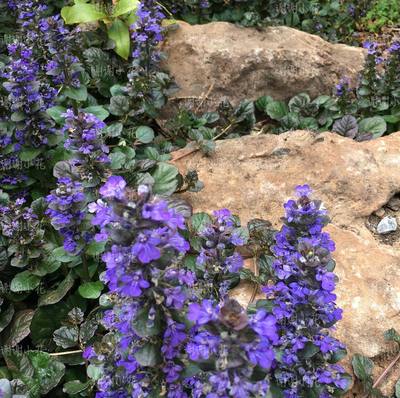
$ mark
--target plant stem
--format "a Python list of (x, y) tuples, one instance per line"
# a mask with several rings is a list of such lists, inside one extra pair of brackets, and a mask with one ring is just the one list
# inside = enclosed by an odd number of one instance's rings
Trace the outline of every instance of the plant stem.
[[(183, 154), (182, 155), (172, 159), (173, 163), (174, 162), (185, 157), (190, 155), (193, 153), (197, 152), (200, 148), (195, 148)], [(212, 138), (214, 139), (211, 140), (215, 141), (223, 135), (232, 127), (233, 123), (230, 123), (229, 125), (222, 130), (219, 134)]]
[(83, 274), (83, 278), (85, 282), (91, 281), (90, 280), (90, 278), (88, 266), (86, 256), (84, 253), (82, 256)]
[(51, 353), (48, 355), (53, 356), (61, 356), (73, 354), (81, 353), (84, 351), (82, 350), (75, 350), (73, 351), (62, 352), (56, 353)]

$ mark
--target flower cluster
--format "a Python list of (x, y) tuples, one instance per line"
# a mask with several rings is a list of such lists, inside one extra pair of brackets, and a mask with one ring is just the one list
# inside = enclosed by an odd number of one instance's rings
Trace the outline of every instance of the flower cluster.
[(26, 200), (21, 197), (13, 201), (9, 200), (4, 205), (0, 205), (0, 234), (7, 239), (8, 245), (8, 254), (11, 259), (11, 266), (22, 268), (28, 264), (30, 258), (37, 259), (42, 254), (41, 247), (43, 243), (44, 230), (41, 228), (39, 219), (32, 208), (26, 206)]
[(339, 82), (335, 87), (335, 95), (338, 97), (342, 97), (347, 93), (351, 91), (350, 87), (350, 82), (348, 78), (341, 78)]
[(194, 275), (189, 271), (179, 268), (177, 258), (189, 250), (189, 245), (178, 231), (185, 229), (184, 217), (169, 207), (166, 201), (152, 199), (148, 186), (139, 186), (137, 193), (129, 192), (122, 177), (112, 175), (100, 189), (101, 199), (89, 205), (90, 211), (94, 213), (92, 223), (100, 228), (100, 233), (96, 236), (96, 240), (109, 239), (111, 248), (102, 257), (106, 265), (106, 269), (104, 278), (115, 300), (113, 309), (106, 313), (104, 323), (110, 331), (109, 338), (114, 340), (112, 352), (100, 353), (96, 348), (97, 358), (103, 365), (104, 375), (99, 381), (98, 386), (100, 390), (96, 397), (115, 397), (146, 396), (160, 388), (152, 380), (162, 379), (174, 390), (181, 388), (175, 381), (182, 367), (174, 361), (186, 336), (184, 333), (185, 327), (180, 318), (180, 313), (183, 309), (188, 298), (188, 291), (195, 281)]
[[(215, 293), (215, 284), (219, 286), (217, 300), (226, 296), (230, 284), (229, 280), (230, 274), (239, 272), (243, 265), (243, 260), (240, 254), (235, 251), (236, 248), (245, 244), (247, 237), (244, 229), (240, 228), (240, 224), (237, 218), (227, 209), (214, 211), (212, 219), (207, 217), (207, 222), (203, 224), (197, 232), (197, 236), (200, 240), (199, 250), (199, 254), (196, 259), (197, 271), (201, 273), (200, 284), (202, 285), (203, 295), (207, 296)], [(198, 216), (203, 217), (204, 213)]]
[[(102, 343), (85, 351), (85, 357), (102, 367), (104, 373), (98, 383), (98, 398), (141, 396), (164, 393), (167, 398), (241, 397), (263, 397), (276, 391), (286, 398), (297, 398), (313, 392), (320, 398), (326, 398), (347, 389), (349, 381), (343, 369), (335, 363), (345, 354), (344, 345), (329, 335), (329, 330), (341, 317), (341, 310), (336, 307), (334, 266), (331, 254), (335, 245), (323, 228), (329, 220), (320, 202), (310, 198), (311, 192), (308, 186), (297, 187), (298, 200), (287, 201), (285, 224), (276, 237), (276, 244), (272, 248), (275, 259), (272, 265), (273, 278), (263, 290), (267, 297), (245, 311), (237, 301), (228, 297), (226, 286), (222, 295), (209, 291), (197, 294), (204, 275), (213, 275), (213, 286), (217, 289), (225, 283), (216, 276), (238, 271), (242, 263), (235, 255), (235, 247), (245, 243), (237, 221), (226, 208), (213, 213), (213, 218), (200, 213), (193, 216), (189, 236), (198, 253), (196, 270), (203, 267), (207, 270), (197, 280), (194, 273), (184, 268), (190, 247), (181, 234), (185, 228), (184, 218), (164, 201), (152, 198), (148, 187), (140, 185), (137, 192), (129, 192), (123, 177), (111, 176), (100, 190), (101, 199), (88, 206), (93, 215), (92, 223), (100, 229), (95, 240), (109, 240), (109, 249), (102, 257), (106, 265), (104, 280), (109, 286), (113, 308), (105, 313), (104, 324), (109, 331)], [(197, 240), (193, 240), (193, 229), (197, 229)], [(189, 375), (187, 370), (188, 362), (192, 367)]]
[(135, 59), (142, 58), (148, 62), (150, 57), (157, 57), (157, 52), (152, 51), (163, 39), (163, 34), (162, 21), (165, 17), (159, 5), (153, 0), (144, 0), (139, 3), (137, 13), (138, 20), (131, 26), (132, 32), (133, 50), (132, 57)]
[(0, 182), (3, 186), (16, 185), (29, 181), (30, 167), (23, 173), (16, 169), (19, 163), (17, 152), (33, 148), (40, 149), (51, 144), (56, 133), (53, 122), (46, 111), (55, 104), (58, 88), (62, 84), (66, 85), (79, 86), (77, 59), (70, 55), (70, 45), (71, 37), (60, 16), (49, 17), (45, 15), (48, 7), (40, 1), (34, 0), (23, 0), (9, 5), (15, 14), (19, 28), (16, 33), (16, 41), (8, 46), (9, 61), (2, 76), (6, 81), (2, 84), (8, 93), (6, 106), (10, 115), (3, 122), (13, 126), (8, 128), (7, 133), (0, 133), (0, 160), (1, 168), (7, 170), (7, 175), (0, 177)]
[(63, 130), (67, 135), (67, 139), (64, 145), (67, 149), (74, 151), (75, 156), (72, 163), (76, 168), (79, 174), (81, 180), (93, 185), (97, 185), (104, 173), (104, 165), (110, 161), (108, 156), (109, 148), (103, 142), (101, 135), (101, 130), (105, 127), (105, 123), (100, 120), (93, 114), (82, 112), (77, 113), (70, 109), (63, 115), (65, 118), (65, 124)]
[(83, 246), (83, 242), (87, 243), (91, 237), (89, 233), (82, 233), (82, 223), (86, 215), (86, 200), (82, 184), (72, 180), (68, 177), (63, 177), (58, 179), (57, 184), (57, 188), (50, 193), (46, 198), (48, 205), (46, 213), (51, 219), (51, 223), (54, 228), (60, 232), (64, 240), (64, 249), (71, 254), (75, 254), (79, 253)]
[(66, 27), (60, 15), (56, 15), (40, 19), (38, 24), (40, 44), (42, 48), (45, 61), (43, 67), (46, 73), (51, 79), (53, 84), (57, 86), (65, 85), (76, 88), (80, 87), (80, 83), (79, 76), (81, 68), (78, 58), (72, 54), (72, 50), (74, 39), (76, 42), (76, 35)]
[(191, 338), (186, 347), (186, 351), (189, 359), (198, 365), (201, 371), (193, 377), (184, 381), (192, 391), (192, 397), (196, 398), (211, 397), (235, 397), (242, 398), (267, 396), (270, 385), (267, 377), (275, 361), (274, 347), (279, 341), (275, 317), (262, 309), (258, 310), (254, 315), (249, 316), (236, 300), (228, 299), (221, 305), (215, 305), (211, 300), (204, 300), (200, 303), (194, 303), (189, 306), (187, 318), (194, 323)]
[(16, 123), (15, 138), (17, 143), (14, 146), (14, 150), (19, 150), (22, 145), (37, 147), (47, 144), (47, 139), (49, 134), (54, 134), (55, 131), (49, 119), (44, 111), (52, 105), (57, 91), (46, 84), (43, 84), (40, 80), (40, 65), (34, 58), (32, 49), (21, 43), (8, 45), (8, 49), (11, 60), (4, 75), (7, 80), (3, 85), (9, 93), (8, 99), (12, 116), (12, 120)]
[[(276, 276), (276, 282), (264, 288), (268, 300), (272, 301), (272, 314), (276, 317), (280, 336), (279, 349), (282, 355), (273, 373), (274, 382), (283, 389), (285, 397), (290, 398), (301, 396), (310, 388), (319, 391), (320, 397), (329, 397), (332, 393), (346, 389), (349, 383), (340, 365), (328, 365), (334, 363), (345, 352), (343, 344), (328, 335), (329, 329), (342, 317), (342, 311), (335, 305), (336, 296), (333, 292), (336, 280), (333, 272), (334, 262), (330, 256), (335, 247), (334, 243), (322, 229), (328, 223), (327, 212), (322, 207), (321, 202), (310, 199), (311, 191), (308, 185), (297, 187), (298, 200), (290, 200), (285, 204), (286, 216), (284, 220), (285, 224), (276, 236), (276, 243), (272, 250), (276, 258), (273, 266)], [(313, 361), (308, 360), (312, 357)]]

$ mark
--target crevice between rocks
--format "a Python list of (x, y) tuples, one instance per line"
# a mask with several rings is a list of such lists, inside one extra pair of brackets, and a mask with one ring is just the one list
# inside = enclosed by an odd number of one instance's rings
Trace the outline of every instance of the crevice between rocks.
[(400, 244), (400, 192), (396, 192), (383, 206), (372, 213), (367, 219), (365, 225), (375, 238), (377, 240), (381, 243), (392, 246)]

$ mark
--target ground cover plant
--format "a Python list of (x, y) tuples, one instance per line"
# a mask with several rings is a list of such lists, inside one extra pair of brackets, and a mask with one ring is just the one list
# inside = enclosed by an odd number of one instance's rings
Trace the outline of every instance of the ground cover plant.
[(238, 23), (244, 26), (257, 26), (286, 25), (319, 35), (326, 39), (334, 41), (345, 41), (354, 43), (358, 41), (357, 36), (360, 31), (376, 31), (385, 26), (398, 26), (400, 22), (399, 9), (398, 3), (390, 0), (358, 1), (345, 0), (339, 1), (295, 0), (285, 0), (281, 1), (275, 0), (230, 0), (226, 1), (220, 0), (187, 0), (177, 3), (172, 0), (163, 0), (162, 2), (174, 15), (191, 23), (205, 23), (213, 21), (226, 21)]
[[(357, 85), (339, 81), (334, 95), (312, 99), (301, 93), (286, 104), (265, 96), (254, 102), (245, 99), (236, 107), (225, 101), (215, 111), (200, 115), (183, 108), (161, 129), (156, 117), (177, 87), (160, 66), (163, 56), (157, 48), (175, 14), (191, 21), (229, 20), (249, 26), (282, 23), (319, 33), (334, 40), (352, 34), (359, 17), (374, 19), (363, 4), (324, 2), (281, 3), (245, 2), (96, 1), (0, 1), (1, 18), (0, 187), (0, 397), (23, 397), (228, 397), (327, 397), (344, 395), (352, 382), (338, 362), (347, 354), (344, 346), (329, 334), (342, 315), (335, 303), (334, 243), (323, 229), (328, 222), (327, 212), (306, 185), (297, 187), (295, 199), (287, 201), (282, 229), (274, 232), (266, 221), (252, 220), (246, 227), (226, 209), (197, 214), (174, 193), (203, 189), (195, 170), (183, 176), (170, 162), (172, 151), (192, 142), (207, 155), (214, 150), (215, 140), (250, 134), (260, 121), (269, 118), (263, 132), (279, 133), (300, 127), (322, 132), (328, 130), (359, 140), (370, 139), (399, 130), (400, 46), (396, 41), (385, 50), (372, 42), (366, 44), (369, 53), (366, 67)], [(242, 280), (253, 282), (265, 297), (245, 307), (229, 297), (229, 291)], [(367, 392), (376, 392), (368, 359), (353, 361), (356, 376), (365, 382)], [(246, 246), (256, 258), (261, 272), (257, 275), (244, 268), (240, 249)], [(387, 337), (399, 341), (395, 330)]]

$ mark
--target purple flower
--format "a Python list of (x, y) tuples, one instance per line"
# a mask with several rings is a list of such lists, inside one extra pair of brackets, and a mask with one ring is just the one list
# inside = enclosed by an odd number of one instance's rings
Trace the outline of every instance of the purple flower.
[(138, 297), (142, 295), (144, 289), (150, 288), (150, 284), (147, 280), (143, 279), (143, 274), (139, 271), (137, 271), (132, 274), (125, 274), (120, 277), (120, 282), (122, 286), (120, 290), (122, 295), (129, 297)]
[(164, 293), (166, 298), (165, 302), (167, 307), (171, 307), (178, 310), (182, 309), (185, 303), (186, 299), (186, 295), (180, 286), (177, 287), (164, 289)]
[(369, 55), (375, 55), (377, 51), (378, 45), (376, 42), (373, 42), (367, 41), (363, 43), (363, 48), (367, 49)]
[(109, 177), (106, 183), (100, 188), (99, 192), (102, 197), (107, 198), (112, 198), (123, 199), (125, 194), (125, 190), (126, 184), (125, 180), (122, 177), (118, 176), (112, 176), (110, 177)]
[(161, 253), (158, 247), (156, 246), (160, 244), (160, 239), (154, 236), (151, 231), (145, 231), (139, 234), (135, 244), (132, 247), (132, 254), (138, 258), (142, 263), (146, 264), (161, 257)]
[(187, 352), (189, 357), (192, 361), (205, 360), (209, 359), (211, 355), (216, 354), (220, 343), (220, 338), (211, 334), (206, 331), (196, 333), (194, 337), (190, 341), (186, 347)]
[(265, 369), (270, 369), (272, 365), (275, 358), (275, 354), (270, 345), (265, 341), (263, 341), (256, 346), (252, 344), (245, 345), (246, 352), (251, 363), (255, 365), (259, 365), (261, 367)]
[(229, 271), (234, 273), (239, 271), (243, 266), (243, 259), (238, 253), (234, 253), (233, 255), (226, 258), (225, 263), (226, 266)]
[(190, 304), (188, 310), (187, 318), (198, 325), (203, 325), (209, 322), (217, 319), (218, 315), (218, 307), (215, 307), (212, 301), (204, 299), (201, 304), (195, 303)]
[(253, 330), (261, 336), (269, 339), (269, 341), (273, 344), (277, 343), (279, 339), (277, 332), (278, 331), (276, 323), (276, 318), (272, 315), (267, 314), (265, 310), (262, 309), (257, 311), (257, 312), (251, 319), (250, 323)]

